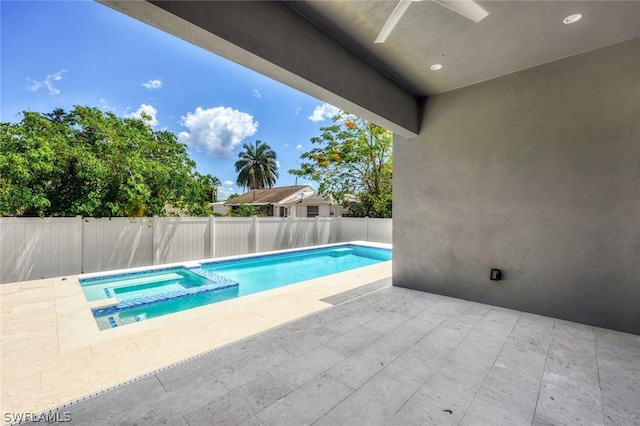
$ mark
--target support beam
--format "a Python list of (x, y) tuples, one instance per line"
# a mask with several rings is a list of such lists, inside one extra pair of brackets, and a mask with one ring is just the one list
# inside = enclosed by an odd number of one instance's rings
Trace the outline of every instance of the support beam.
[(186, 1), (98, 0), (103, 4), (249, 68), (317, 98), (383, 126), (406, 138), (414, 137), (419, 133), (422, 100), (414, 96), (353, 52), (307, 20), (281, 1)]

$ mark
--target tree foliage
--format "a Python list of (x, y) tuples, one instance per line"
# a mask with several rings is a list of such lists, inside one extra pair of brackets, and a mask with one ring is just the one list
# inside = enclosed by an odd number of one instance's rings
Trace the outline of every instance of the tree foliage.
[(190, 214), (207, 214), (215, 177), (202, 175), (195, 172), (195, 164), (188, 156), (185, 145), (179, 143), (173, 132), (153, 130), (147, 123), (148, 119), (120, 118), (109, 112), (103, 112), (96, 108), (77, 106), (69, 113), (59, 109), (47, 114), (25, 111), (20, 123), (0, 123), (0, 213), (23, 216), (92, 216), (97, 217), (166, 215), (165, 206), (170, 204)]
[(337, 201), (350, 209), (350, 214), (354, 216), (364, 216), (386, 218), (392, 215), (392, 132), (358, 117), (345, 113), (339, 113), (333, 119), (333, 125), (321, 128), (321, 136), (310, 139), (315, 148), (301, 155), (302, 163), (299, 169), (289, 171), (289, 173), (319, 182), (319, 193), (324, 195), (329, 194)]
[(239, 153), (239, 158), (235, 164), (235, 168), (238, 173), (237, 185), (241, 186), (250, 190), (255, 189), (272, 188), (278, 177), (277, 153), (272, 150), (270, 146), (256, 139), (255, 145), (251, 145), (247, 143), (243, 144), (243, 151)]
[(238, 206), (236, 206), (229, 211), (229, 215), (233, 217), (244, 217), (263, 216), (267, 216), (266, 212), (262, 206), (258, 206), (251, 204), (247, 204), (241, 201)]

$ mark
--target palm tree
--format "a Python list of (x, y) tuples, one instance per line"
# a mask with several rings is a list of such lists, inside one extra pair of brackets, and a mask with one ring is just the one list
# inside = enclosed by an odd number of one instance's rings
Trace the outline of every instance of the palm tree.
[(212, 188), (212, 202), (215, 202), (214, 203), (218, 201), (218, 187), (222, 185), (220, 179), (212, 175), (211, 179), (210, 184)]
[(278, 165), (276, 159), (276, 152), (271, 149), (270, 146), (256, 139), (255, 145), (251, 145), (246, 143), (243, 144), (244, 151), (240, 152), (239, 159), (235, 164), (235, 168), (238, 173), (237, 185), (241, 186), (245, 188), (253, 189), (272, 188), (278, 177)]

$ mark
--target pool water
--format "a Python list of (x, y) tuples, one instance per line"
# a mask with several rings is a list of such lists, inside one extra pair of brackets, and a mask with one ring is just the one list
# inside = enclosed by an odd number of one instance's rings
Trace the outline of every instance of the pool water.
[(111, 328), (255, 293), (311, 279), (391, 260), (391, 250), (350, 244), (323, 248), (309, 249), (277, 254), (262, 255), (232, 260), (225, 260), (197, 265), (80, 280), (88, 301), (106, 300), (114, 305), (92, 310), (100, 330)]
[(234, 263), (211, 264), (201, 266), (205, 270), (216, 273), (241, 284), (238, 289), (240, 297), (246, 295), (282, 286), (373, 264), (391, 259), (391, 252), (367, 248), (340, 248), (307, 253), (296, 253), (280, 256), (261, 258)]

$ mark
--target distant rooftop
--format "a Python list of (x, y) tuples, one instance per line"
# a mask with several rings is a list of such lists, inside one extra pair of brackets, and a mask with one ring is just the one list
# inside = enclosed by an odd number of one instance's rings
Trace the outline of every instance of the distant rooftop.
[(337, 204), (329, 197), (325, 197), (314, 193), (314, 194), (310, 195), (306, 195), (301, 198), (299, 196), (295, 197), (288, 201), (282, 204), (285, 205), (291, 205), (295, 204), (306, 205), (334, 204)]
[(292, 195), (307, 188), (311, 191), (314, 189), (307, 185), (299, 185), (297, 186), (288, 186), (264, 189), (260, 189), (252, 190), (239, 196), (225, 202), (225, 205), (237, 205), (243, 203), (258, 205), (264, 205), (277, 203), (282, 201)]

